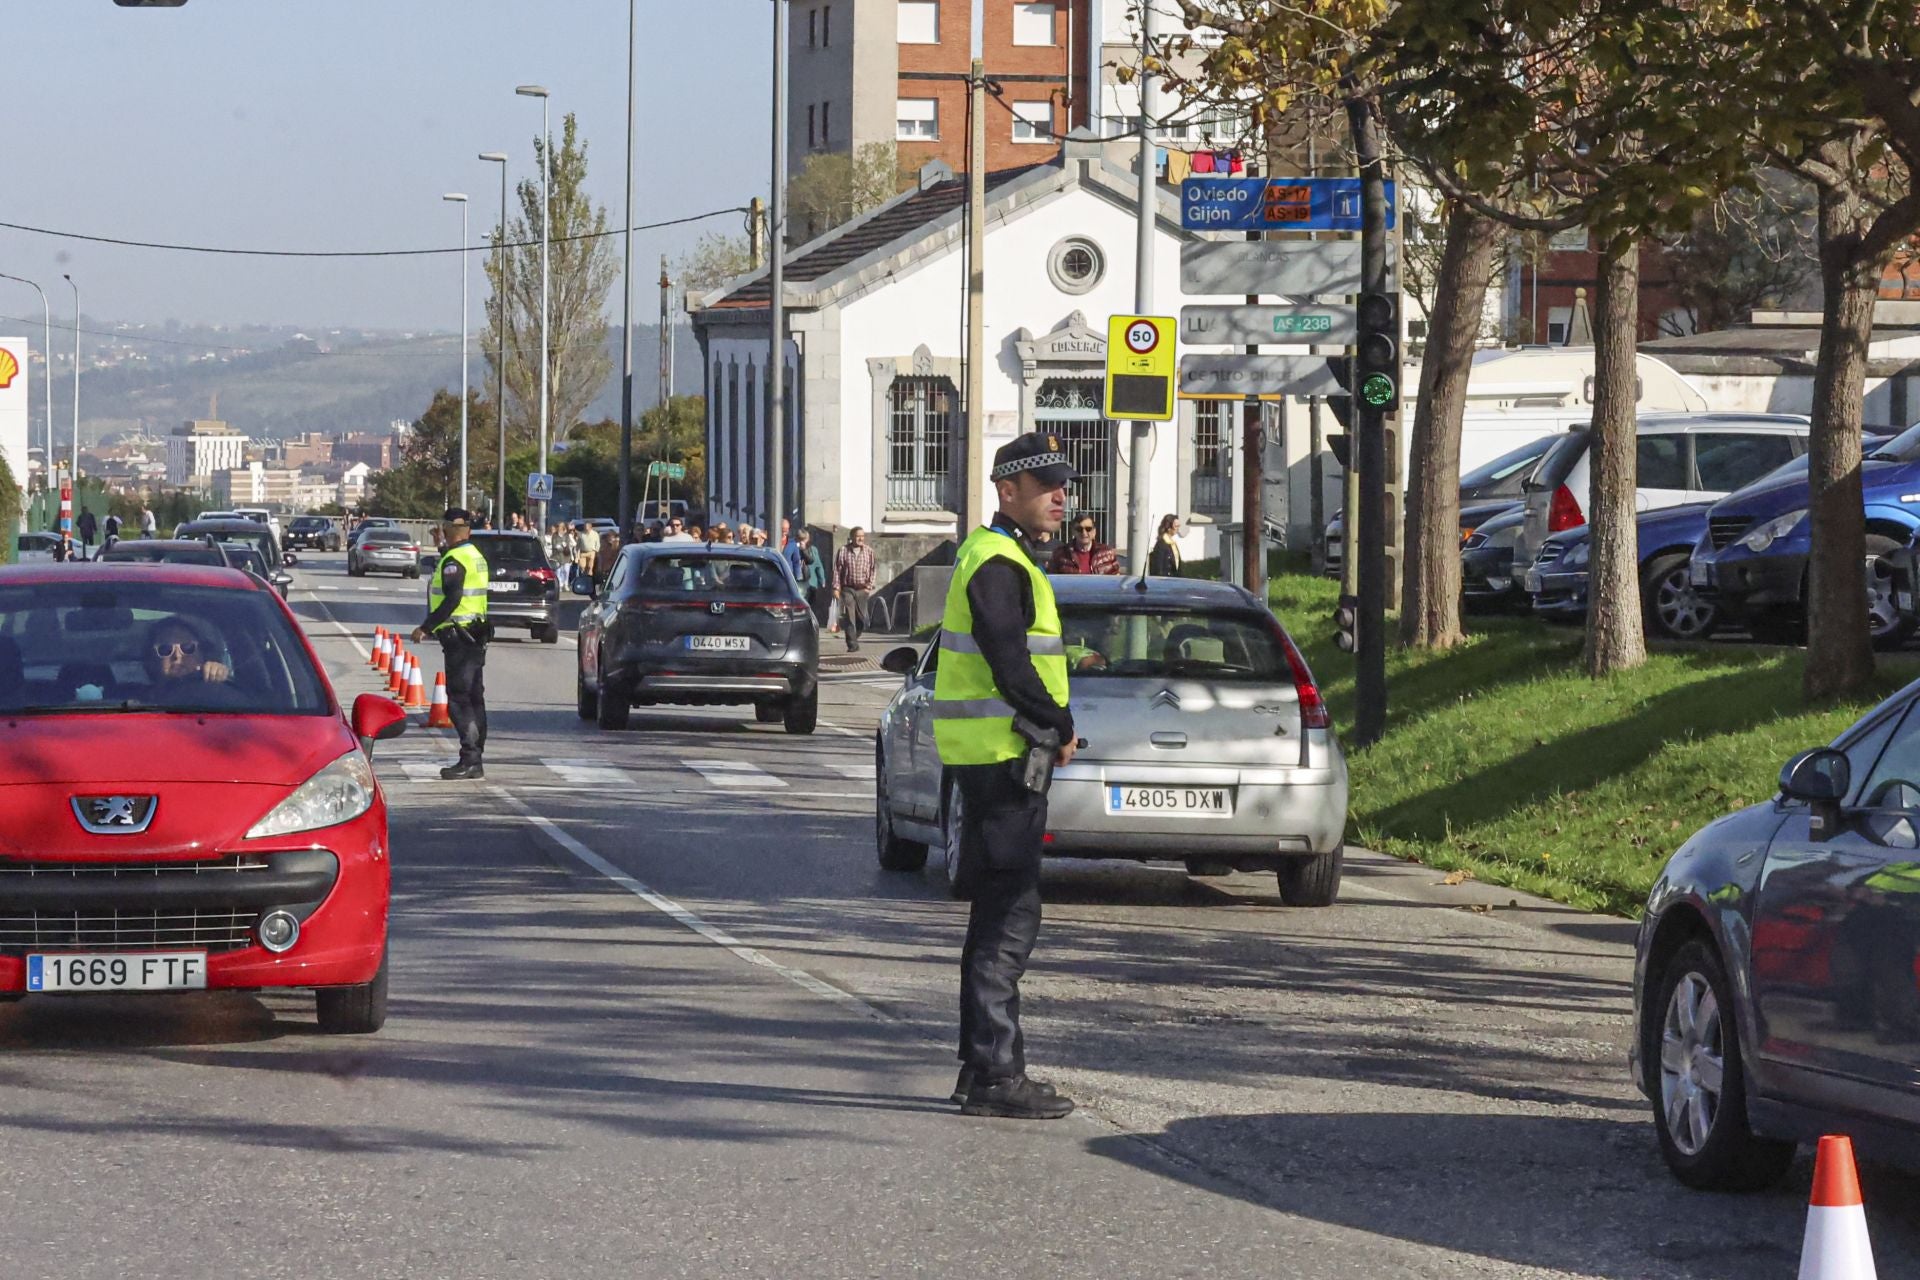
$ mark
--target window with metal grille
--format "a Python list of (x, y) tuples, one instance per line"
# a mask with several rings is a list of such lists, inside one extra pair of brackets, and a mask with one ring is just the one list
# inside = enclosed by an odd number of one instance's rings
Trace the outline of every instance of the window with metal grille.
[(1191, 479), (1191, 506), (1196, 513), (1218, 514), (1231, 512), (1231, 480), (1233, 403), (1218, 401), (1199, 401), (1197, 405), (1194, 445), (1194, 469)]
[(1035, 429), (1059, 436), (1062, 448), (1078, 475), (1069, 498), (1069, 508), (1094, 518), (1101, 542), (1114, 543), (1112, 438), (1114, 425), (1104, 418), (1101, 405), (1102, 383), (1096, 378), (1049, 378), (1042, 383), (1035, 396)]
[(886, 508), (907, 511), (942, 511), (950, 509), (951, 440), (957, 394), (950, 379), (942, 377), (905, 377), (896, 379), (890, 388), (887, 446)]

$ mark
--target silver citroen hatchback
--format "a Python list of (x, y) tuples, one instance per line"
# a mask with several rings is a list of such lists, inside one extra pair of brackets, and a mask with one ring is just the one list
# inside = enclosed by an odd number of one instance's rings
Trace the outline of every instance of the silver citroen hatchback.
[[(1069, 662), (1071, 707), (1078, 733), (1088, 745), (1057, 773), (1049, 796), (1048, 856), (1182, 862), (1195, 875), (1272, 869), (1284, 902), (1301, 906), (1329, 906), (1339, 893), (1348, 799), (1348, 771), (1328, 710), (1297, 647), (1271, 611), (1240, 587), (1181, 578), (1053, 577)], [(932, 697), (940, 650), (937, 638), (922, 653), (906, 647), (887, 654), (882, 665), (906, 679), (882, 715), (876, 739), (876, 831), (880, 864), (891, 870), (920, 870), (938, 846), (955, 892), (961, 792), (940, 763), (933, 737)]]

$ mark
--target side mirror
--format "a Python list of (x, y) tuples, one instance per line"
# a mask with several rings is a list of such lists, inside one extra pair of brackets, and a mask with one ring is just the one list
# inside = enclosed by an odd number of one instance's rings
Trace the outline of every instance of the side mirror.
[(389, 740), (401, 736), (407, 727), (407, 717), (404, 709), (389, 698), (370, 693), (357, 696), (351, 708), (350, 723), (355, 733), (369, 749), (372, 742)]
[(583, 573), (577, 573), (572, 577), (571, 590), (573, 594), (589, 599), (596, 598), (595, 584), (591, 575)]
[(1811, 811), (1810, 839), (1821, 840), (1830, 837), (1838, 823), (1841, 805), (1851, 788), (1850, 764), (1845, 754), (1830, 748), (1817, 748), (1800, 754), (1787, 762), (1780, 774), (1780, 792), (1786, 799), (1808, 803)]
[(920, 653), (910, 646), (902, 646), (889, 651), (882, 659), (880, 664), (885, 671), (905, 677), (911, 676), (919, 664)]
[(298, 565), (298, 559), (292, 551), (288, 551), (283, 554), (282, 562), (285, 567), (292, 567)]

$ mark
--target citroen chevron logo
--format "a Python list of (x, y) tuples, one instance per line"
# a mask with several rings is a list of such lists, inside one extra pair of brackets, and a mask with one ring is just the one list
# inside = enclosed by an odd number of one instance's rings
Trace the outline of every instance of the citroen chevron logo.
[(1150, 707), (1155, 708), (1165, 707), (1174, 709), (1178, 709), (1181, 704), (1179, 697), (1170, 689), (1162, 689), (1150, 700)]

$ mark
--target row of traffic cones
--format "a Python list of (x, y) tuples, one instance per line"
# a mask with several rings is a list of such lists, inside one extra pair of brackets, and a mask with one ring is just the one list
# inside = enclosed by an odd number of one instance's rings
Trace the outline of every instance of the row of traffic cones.
[(436, 673), (432, 698), (429, 702), (419, 661), (394, 634), (377, 626), (369, 660), (370, 668), (387, 676), (387, 689), (409, 710), (429, 710), (428, 727), (451, 728), (444, 673)]

